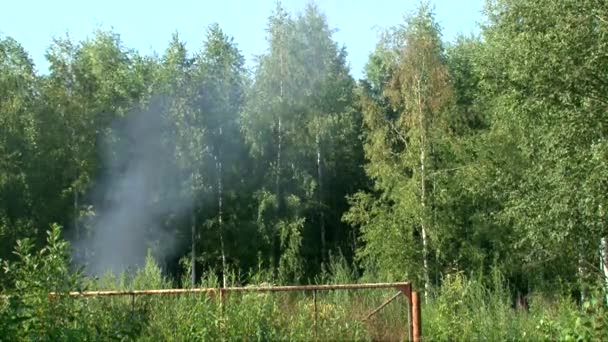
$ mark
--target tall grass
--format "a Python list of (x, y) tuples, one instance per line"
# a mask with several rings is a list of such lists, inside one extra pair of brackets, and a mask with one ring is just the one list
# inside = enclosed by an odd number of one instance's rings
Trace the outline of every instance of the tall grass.
[[(73, 278), (52, 254), (61, 252), (61, 244), (35, 254), (29, 255), (25, 245), (21, 254), (25, 255), (22, 261), (10, 265), (14, 290), (4, 292), (0, 298), (0, 341), (107, 341), (111, 340), (132, 341), (231, 341), (236, 340), (259, 341), (339, 341), (404, 340), (407, 336), (406, 304), (403, 295), (366, 321), (367, 314), (398, 290), (320, 291), (316, 293), (316, 316), (314, 293), (232, 293), (221, 300), (218, 296), (203, 294), (75, 298), (64, 296), (49, 302), (48, 291), (66, 292), (72, 289), (135, 289), (168, 288), (178, 286), (163, 276), (157, 264), (150, 257), (143, 269), (118, 275), (107, 274), (99, 280)], [(549, 297), (537, 294), (530, 296), (530, 310), (514, 310), (507, 284), (498, 271), (493, 273), (491, 280), (467, 277), (461, 274), (447, 275), (439, 288), (434, 289), (422, 307), (423, 338), (432, 341), (605, 340), (608, 336), (608, 312), (599, 292), (580, 306), (565, 295)], [(334, 257), (315, 281), (319, 283), (356, 283), (360, 278), (341, 257)], [(248, 284), (272, 283), (272, 273), (261, 271), (248, 277)], [(219, 288), (219, 278), (210, 272), (200, 279), (198, 286)], [(231, 285), (238, 285), (238, 277), (231, 275)]]

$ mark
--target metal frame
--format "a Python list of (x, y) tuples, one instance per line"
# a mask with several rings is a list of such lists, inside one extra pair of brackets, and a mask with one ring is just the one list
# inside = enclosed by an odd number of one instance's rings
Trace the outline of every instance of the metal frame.
[(419, 342), (421, 335), (421, 316), (420, 303), (418, 293), (412, 290), (411, 282), (395, 282), (393, 283), (338, 284), (330, 285), (275, 286), (248, 287), (204, 288), (176, 289), (138, 290), (114, 291), (73, 291), (66, 294), (53, 292), (49, 293), (49, 301), (63, 296), (78, 297), (131, 296), (133, 301), (136, 296), (189, 294), (196, 293), (219, 294), (222, 301), (226, 298), (226, 295), (232, 292), (282, 292), (305, 291), (312, 291), (313, 295), (315, 316), (315, 332), (317, 316), (316, 291), (352, 290), (373, 289), (388, 289), (393, 288), (400, 291), (390, 298), (377, 308), (367, 315), (366, 320), (377, 313), (394, 300), (402, 293), (407, 299), (407, 304), (408, 336), (410, 341)]

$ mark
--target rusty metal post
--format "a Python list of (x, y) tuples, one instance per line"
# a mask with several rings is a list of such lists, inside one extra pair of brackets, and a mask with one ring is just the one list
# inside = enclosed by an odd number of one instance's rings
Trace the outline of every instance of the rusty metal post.
[(412, 307), (412, 295), (411, 284), (407, 284), (402, 286), (397, 286), (397, 287), (405, 296), (407, 300), (406, 306), (407, 306), (407, 319), (408, 325), (407, 323), (408, 338), (409, 342), (414, 340), (413, 331)]
[(421, 337), (422, 333), (421, 328), (421, 320), (420, 299), (418, 293), (414, 291), (412, 294), (412, 310), (413, 332), (413, 342), (420, 342)]

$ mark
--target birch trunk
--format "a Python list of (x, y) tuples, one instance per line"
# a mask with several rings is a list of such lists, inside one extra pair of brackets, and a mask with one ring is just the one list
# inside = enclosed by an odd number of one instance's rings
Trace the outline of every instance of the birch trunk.
[(607, 294), (606, 295), (606, 301), (608, 304), (608, 243), (606, 237), (602, 237), (600, 243), (600, 264), (602, 272), (603, 281), (602, 282), (604, 286), (604, 289)]
[[(279, 54), (280, 79), (279, 84), (279, 112), (277, 116), (277, 145), (276, 168), (275, 192), (277, 203), (277, 217), (281, 214), (282, 210), (281, 178), (282, 174), (282, 141), (283, 137), (282, 126), (282, 113), (284, 105), (284, 79), (285, 75), (284, 64), (284, 45), (283, 36), (281, 36), (281, 48)], [(278, 234), (273, 234), (272, 241), (272, 258), (273, 270), (278, 270), (278, 260), (280, 257), (278, 238)]]
[(584, 278), (583, 257), (582, 253), (580, 252), (579, 251), (578, 261), (578, 265), (577, 269), (578, 273), (580, 290), (580, 297), (581, 303), (584, 302), (586, 296), (585, 295), (584, 285), (585, 283)]
[(222, 268), (222, 284), (225, 289), (227, 284), (226, 273), (227, 269), (226, 260), (224, 239), (223, 218), (222, 220), (223, 210), (223, 181), (222, 183), (223, 172), (222, 158), (221, 149), (222, 129), (220, 126), (219, 131), (220, 143), (220, 147), (218, 148), (216, 165), (217, 167), (217, 179), (218, 201), (218, 223), (220, 235), (221, 252)]
[[(605, 296), (605, 300), (608, 305), (608, 241), (605, 236), (600, 239), (600, 265), (602, 273), (603, 280), (602, 282), (604, 286)], [(604, 214), (602, 205), (600, 203), (599, 208), (599, 216), (604, 218)]]
[(326, 233), (325, 226), (324, 211), (322, 205), (323, 182), (322, 173), (322, 164), (321, 166), (322, 155), (320, 141), (320, 135), (317, 131), (316, 138), (317, 170), (318, 193), (317, 194), (318, 198), (319, 214), (320, 225), (321, 253), (321, 260), (324, 262), (327, 250), (326, 243)]
[(426, 212), (425, 170), (425, 151), (422, 147), (420, 156), (421, 164), (421, 196), (422, 216), (421, 231), (423, 247), (423, 259), (424, 283), (424, 292), (425, 302), (428, 298), (429, 286), (429, 278), (428, 255), (427, 230), (426, 219), (425, 220)]
[(282, 140), (282, 113), (284, 101), (284, 79), (285, 75), (284, 68), (284, 45), (283, 36), (281, 35), (280, 49), (279, 58), (280, 75), (279, 88), (279, 106), (277, 134), (277, 159), (276, 192), (278, 203), (280, 203), (279, 199), (280, 193), (281, 164)]
[(420, 197), (422, 210), (421, 223), (421, 230), (423, 249), (423, 261), (424, 283), (424, 292), (425, 302), (428, 298), (429, 286), (428, 248), (427, 235), (426, 208), (426, 188), (425, 184), (426, 180), (426, 142), (427, 138), (426, 125), (426, 120), (423, 108), (422, 107), (421, 88), (420, 79), (417, 79), (417, 96), (418, 114), (420, 134), (420, 167), (421, 173), (420, 188), (421, 192)]
[(195, 209), (193, 208), (191, 212), (191, 247), (192, 251), (191, 256), (191, 284), (193, 288), (196, 286), (196, 220)]
[(74, 190), (74, 225), (76, 236), (76, 241), (80, 241), (80, 236), (79, 217), (79, 208), (78, 210), (79, 204), (79, 200), (78, 191)]
[[(79, 216), (80, 216), (79, 209), (79, 195), (77, 190), (74, 190), (74, 220), (75, 238), (76, 242), (80, 242), (81, 237), (80, 233)], [(75, 258), (78, 260), (85, 255), (84, 248), (78, 244), (78, 246), (75, 250)]]

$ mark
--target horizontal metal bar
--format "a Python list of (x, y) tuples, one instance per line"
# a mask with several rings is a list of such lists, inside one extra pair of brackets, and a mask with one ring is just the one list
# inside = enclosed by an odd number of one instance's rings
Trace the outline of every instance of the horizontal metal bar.
[[(397, 288), (405, 286), (409, 286), (409, 282), (397, 282), (395, 283), (378, 283), (356, 284), (315, 285), (289, 286), (240, 287), (214, 288), (167, 289), (147, 290), (102, 291), (87, 291), (79, 292), (75, 291), (69, 292), (69, 296), (76, 297), (113, 296), (128, 296), (151, 295), (163, 295), (180, 294), (199, 293), (258, 292), (277, 292), (300, 291), (320, 291), (343, 290), (380, 289), (393, 288)], [(61, 293), (51, 292), (48, 297), (57, 297), (62, 295)]]

